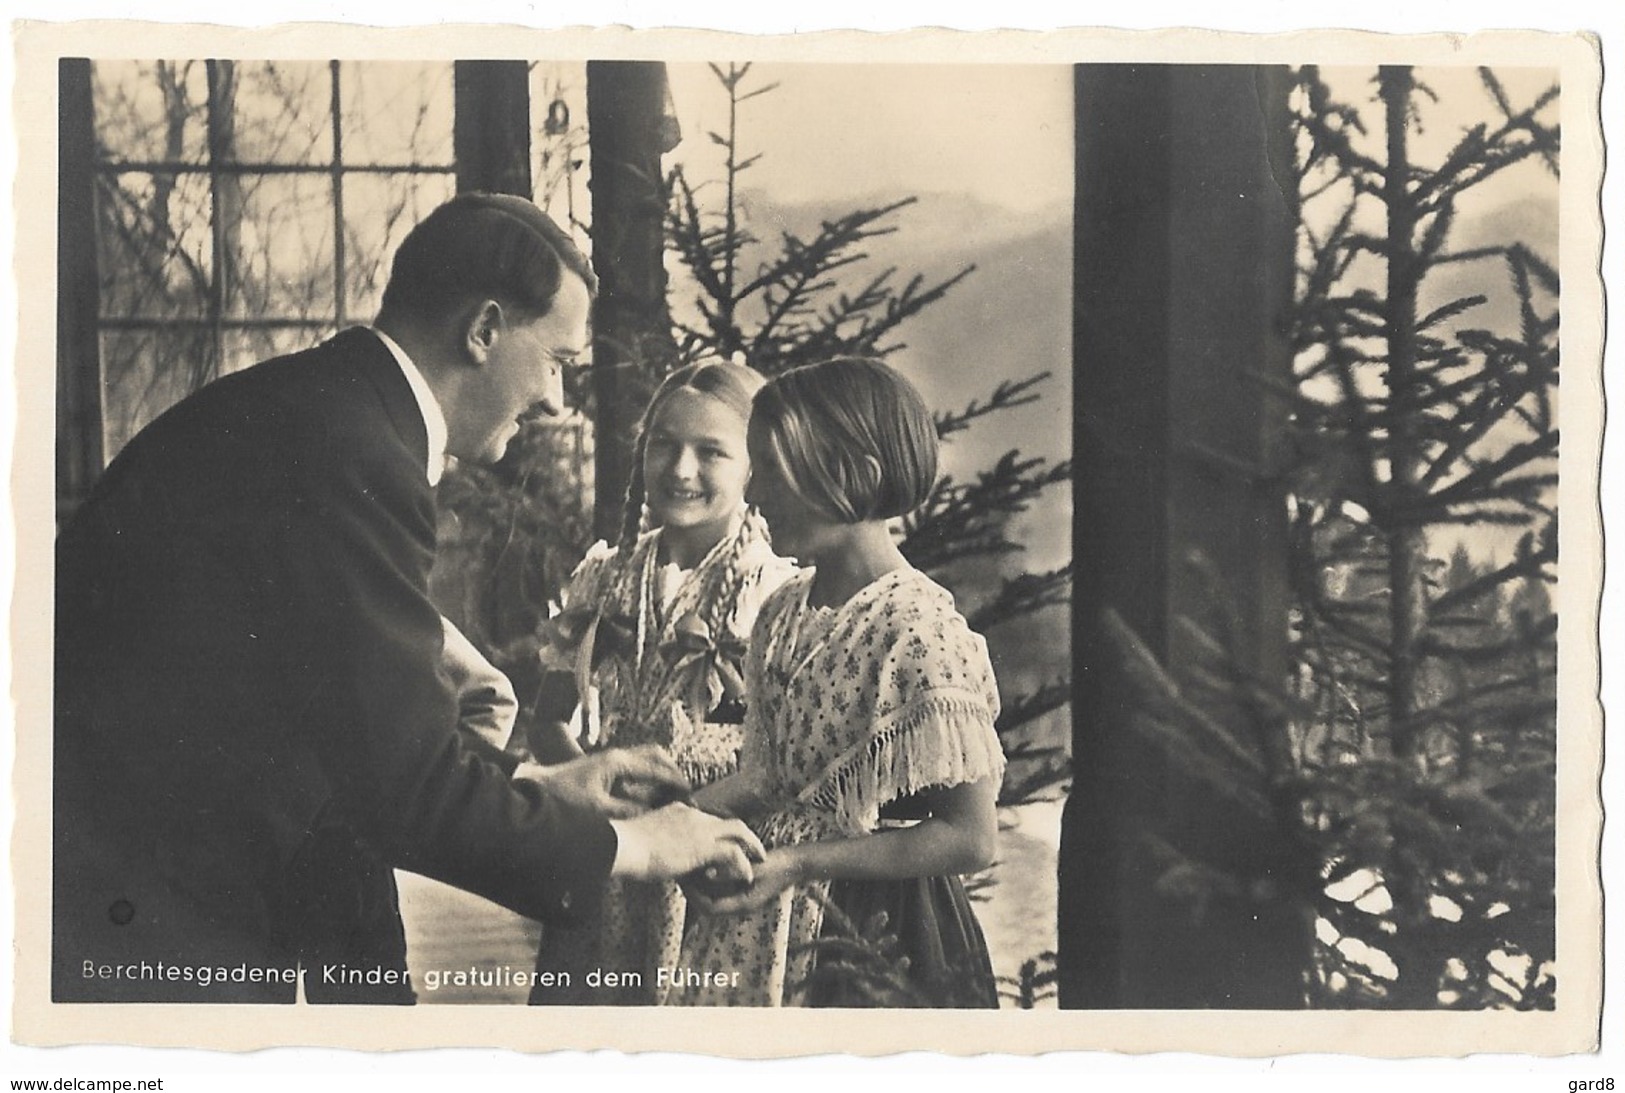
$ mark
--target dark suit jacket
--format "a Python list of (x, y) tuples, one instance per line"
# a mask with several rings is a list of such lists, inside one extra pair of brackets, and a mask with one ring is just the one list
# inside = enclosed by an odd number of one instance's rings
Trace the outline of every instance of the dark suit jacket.
[(59, 1000), (291, 1000), (285, 969), (305, 962), (307, 995), (321, 995), (322, 962), (400, 970), (404, 958), (390, 866), (403, 867), (468, 889), (533, 918), (568, 920), (592, 913), (615, 854), (615, 835), (604, 819), (559, 805), (530, 784), (510, 782), (499, 757), (455, 731), (456, 703), (440, 666), (442, 624), (426, 593), (436, 531), (423, 417), (395, 360), (371, 332), (352, 329), (320, 347), (218, 380), (171, 409), (127, 444), (58, 541), (53, 996)]

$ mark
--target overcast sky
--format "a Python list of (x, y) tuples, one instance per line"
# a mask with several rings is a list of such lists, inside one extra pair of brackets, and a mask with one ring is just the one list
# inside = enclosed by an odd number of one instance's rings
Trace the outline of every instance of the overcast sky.
[[(1065, 66), (759, 64), (752, 68), (746, 87), (780, 84), (772, 93), (750, 100), (741, 109), (741, 139), (748, 150), (769, 152), (748, 175), (748, 186), (770, 191), (780, 201), (796, 203), (877, 192), (902, 193), (959, 192), (1021, 212), (1071, 200), (1071, 75)], [(685, 140), (671, 158), (693, 165), (720, 163), (720, 152), (704, 134), (727, 130), (727, 99), (706, 65), (670, 65), (670, 80)]]

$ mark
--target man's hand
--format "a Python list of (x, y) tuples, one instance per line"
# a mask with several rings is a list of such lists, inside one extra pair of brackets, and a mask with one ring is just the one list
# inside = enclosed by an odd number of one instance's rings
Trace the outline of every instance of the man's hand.
[(773, 850), (753, 870), (754, 875), (742, 883), (735, 879), (713, 877), (707, 869), (683, 885), (690, 905), (707, 914), (738, 914), (755, 910), (777, 900), (783, 891), (806, 880), (794, 847)]
[(514, 777), (536, 781), (546, 787), (548, 793), (570, 804), (591, 809), (612, 819), (634, 816), (665, 802), (687, 799), (689, 783), (667, 754), (657, 746), (651, 744), (632, 748), (612, 748), (560, 764), (545, 766), (532, 762), (523, 763), (514, 771)]
[(752, 863), (765, 857), (765, 850), (756, 835), (740, 820), (718, 818), (678, 802), (632, 818), (612, 821), (619, 841), (612, 874), (638, 880), (671, 879), (697, 873), (729, 877), (748, 884), (752, 877)]

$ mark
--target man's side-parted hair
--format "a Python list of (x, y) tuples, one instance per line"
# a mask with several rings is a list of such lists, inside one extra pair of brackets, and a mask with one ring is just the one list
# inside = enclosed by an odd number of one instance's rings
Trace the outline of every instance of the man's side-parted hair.
[(531, 321), (547, 313), (567, 271), (582, 277), (591, 295), (596, 293), (598, 283), (585, 256), (565, 231), (532, 202), (513, 195), (466, 192), (439, 206), (410, 232), (397, 250), (382, 301), (383, 314), (412, 314), (437, 320), (456, 314), (475, 300), (492, 299), (517, 312), (520, 321)]
[(849, 523), (902, 516), (918, 508), (929, 495), (937, 476), (938, 439), (934, 421), (920, 393), (905, 377), (880, 361), (866, 358), (838, 358), (792, 369), (769, 381), (754, 400), (752, 428), (760, 430), (788, 483), (802, 499), (833, 518)]

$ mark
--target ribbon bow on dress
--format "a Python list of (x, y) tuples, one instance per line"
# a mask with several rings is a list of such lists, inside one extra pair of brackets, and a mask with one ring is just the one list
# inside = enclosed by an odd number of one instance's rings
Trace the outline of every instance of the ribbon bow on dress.
[(730, 632), (726, 632), (720, 643), (715, 639), (707, 623), (694, 612), (689, 612), (676, 621), (672, 636), (661, 644), (660, 652), (674, 674), (680, 674), (697, 661), (707, 657), (710, 662), (705, 676), (708, 700), (706, 709), (725, 699), (734, 702), (742, 701), (745, 691), (744, 681), (740, 669), (745, 653), (745, 643)]

